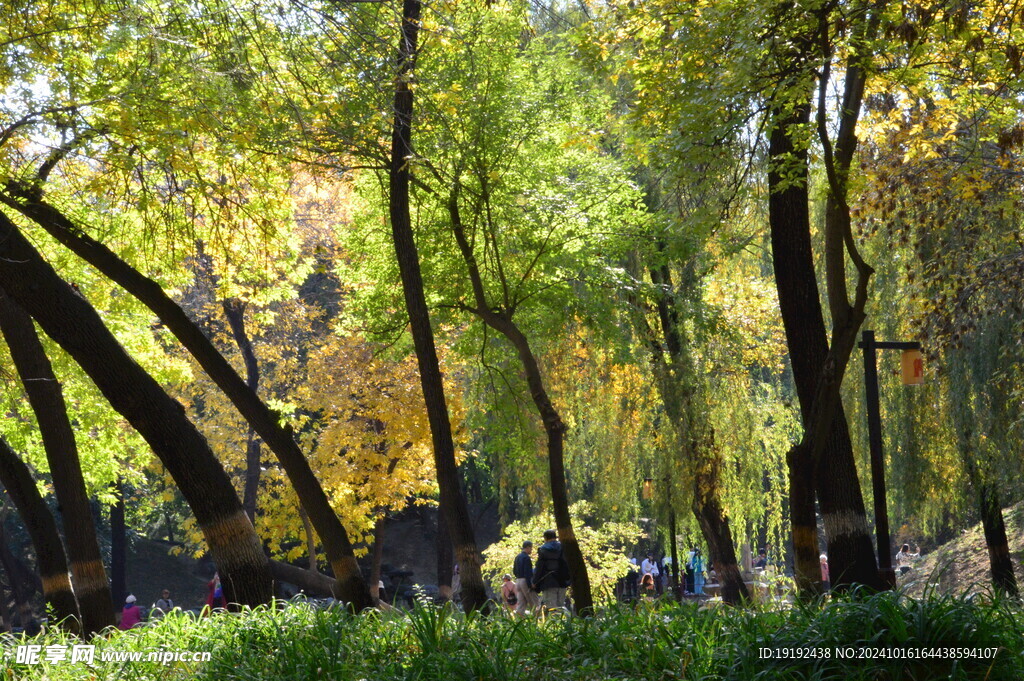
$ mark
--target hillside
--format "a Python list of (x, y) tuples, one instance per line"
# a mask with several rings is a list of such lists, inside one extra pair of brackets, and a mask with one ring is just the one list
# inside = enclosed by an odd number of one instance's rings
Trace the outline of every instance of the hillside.
[[(929, 584), (940, 593), (957, 594), (985, 590), (991, 587), (988, 556), (981, 523), (964, 531), (957, 538), (941, 546), (933, 552), (920, 557), (907, 579), (901, 581), (912, 595), (921, 595)], [(1003, 510), (1011, 556), (1014, 563), (1018, 583), (1024, 586), (1024, 507), (1023, 502)]]

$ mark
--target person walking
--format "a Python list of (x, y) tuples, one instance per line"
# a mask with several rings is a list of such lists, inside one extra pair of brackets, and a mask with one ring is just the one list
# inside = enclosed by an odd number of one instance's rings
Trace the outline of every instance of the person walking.
[(571, 582), (568, 565), (563, 553), (562, 545), (557, 539), (557, 534), (555, 530), (545, 530), (544, 535), (545, 543), (540, 547), (536, 564), (534, 568), (533, 586), (541, 593), (541, 605), (548, 609), (559, 609), (564, 608), (566, 591)]
[(827, 593), (830, 591), (830, 574), (828, 564), (827, 554), (823, 553), (819, 556), (823, 591)]
[(141, 611), (136, 602), (137, 598), (133, 595), (129, 595), (126, 599), (125, 604), (123, 608), (121, 620), (118, 626), (119, 629), (126, 630), (139, 626), (141, 623)]
[(516, 556), (513, 566), (513, 574), (515, 581), (517, 602), (515, 611), (519, 615), (535, 612), (538, 606), (538, 597), (532, 586), (534, 571), (531, 555), (533, 550), (533, 543), (527, 540), (523, 542), (520, 553)]

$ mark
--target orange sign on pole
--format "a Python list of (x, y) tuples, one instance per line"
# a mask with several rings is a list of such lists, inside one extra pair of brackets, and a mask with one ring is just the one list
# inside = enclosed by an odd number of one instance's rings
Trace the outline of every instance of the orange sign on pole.
[(902, 381), (904, 385), (920, 385), (924, 383), (923, 374), (923, 355), (921, 351), (916, 349), (903, 350), (901, 359), (902, 375)]

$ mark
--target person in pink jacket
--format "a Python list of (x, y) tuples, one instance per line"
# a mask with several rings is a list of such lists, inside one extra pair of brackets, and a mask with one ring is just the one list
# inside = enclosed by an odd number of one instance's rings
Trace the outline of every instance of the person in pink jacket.
[(122, 630), (127, 630), (135, 627), (141, 625), (141, 610), (136, 604), (136, 597), (130, 594), (126, 599), (122, 614), (121, 620), (118, 626)]

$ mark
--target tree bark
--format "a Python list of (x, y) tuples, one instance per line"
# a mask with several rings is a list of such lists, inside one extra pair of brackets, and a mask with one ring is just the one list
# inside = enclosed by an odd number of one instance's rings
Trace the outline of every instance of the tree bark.
[(270, 565), (271, 574), (275, 580), (291, 583), (297, 586), (307, 593), (316, 594), (324, 596), (332, 596), (335, 588), (335, 580), (328, 576), (321, 573), (308, 570), (279, 561), (271, 560)]
[(312, 572), (319, 574), (318, 563), (318, 558), (316, 546), (316, 538), (314, 533), (314, 529), (307, 513), (304, 508), (300, 507), (299, 512), (303, 525), (307, 548), (308, 569)]
[[(234, 339), (243, 357), (246, 369), (246, 386), (256, 395), (260, 379), (259, 366), (253, 345), (246, 331), (244, 317), (246, 304), (237, 298), (221, 302)], [(254, 428), (250, 423), (247, 434), (246, 462), (244, 478), (243, 507), (254, 526), (256, 521), (258, 490), (261, 471), (261, 447)]]
[(0, 329), (9, 346), (13, 361), (39, 425), (66, 538), (75, 593), (82, 619), (82, 627), (86, 635), (91, 635), (115, 624), (111, 603), (111, 596), (98, 542), (75, 440), (61, 386), (54, 373), (30, 317), (6, 296), (0, 293)]
[(111, 593), (114, 607), (118, 612), (123, 606), (128, 593), (127, 578), (127, 542), (126, 509), (124, 497), (125, 493), (123, 480), (119, 477), (113, 486), (116, 502), (109, 507), (111, 540)]
[(68, 218), (33, 194), (8, 183), (8, 195), (0, 194), (0, 202), (10, 206), (32, 220), (75, 253), (125, 289), (153, 311), (203, 368), (277, 457), (315, 527), (338, 581), (335, 595), (358, 610), (372, 606), (372, 600), (355, 558), (348, 536), (320, 483), (298, 445), (290, 426), (280, 424), (280, 415), (261, 401), (201, 330), (156, 282), (142, 275), (107, 248), (84, 233)]
[(444, 600), (450, 600), (452, 596), (452, 569), (454, 558), (451, 538), (443, 511), (439, 506), (437, 513), (436, 558), (436, 563), (439, 597)]
[[(2, 527), (0, 527), (0, 565), (10, 578), (15, 609), (17, 613), (22, 627), (28, 635), (34, 635), (40, 631), (40, 627), (34, 615), (31, 603), (31, 591), (27, 588), (19, 572), (18, 561), (8, 547), (5, 534)], [(77, 619), (65, 617), (61, 619), (71, 628)], [(70, 579), (66, 572), (68, 584), (70, 590)]]
[[(76, 632), (80, 630), (80, 612), (69, 574), (66, 554), (54, 519), (39, 492), (28, 468), (9, 446), (6, 441), (0, 438), (0, 483), (4, 486), (28, 532), (36, 552), (37, 566), (40, 573), (44, 598), (53, 609), (64, 628)], [(13, 560), (5, 557), (4, 565), (23, 619), (31, 613), (31, 608), (22, 607), (29, 601)], [(2, 537), (2, 526), (0, 526), (0, 541), (3, 545), (3, 554), (10, 554)]]
[[(810, 121), (810, 104), (802, 104), (789, 114), (777, 112), (769, 139), (769, 215), (775, 276), (780, 306), (805, 432), (816, 429), (813, 416), (815, 397), (830, 354), (813, 261), (810, 230), (807, 160), (807, 150), (794, 144), (791, 135)], [(845, 415), (840, 400), (828, 417), (820, 475), (815, 475), (815, 459), (807, 443), (796, 445), (787, 456), (790, 479), (790, 506), (797, 578), (800, 588), (821, 591), (814, 490), (817, 486), (825, 521), (831, 584), (840, 589), (858, 582), (882, 589), (876, 566)], [(826, 415), (818, 416), (819, 428)]]
[(380, 596), (379, 589), (379, 585), (381, 578), (381, 570), (385, 532), (386, 517), (383, 516), (377, 519), (374, 529), (374, 537), (371, 555), (370, 588), (371, 593), (375, 599), (379, 600)]
[(978, 501), (989, 558), (993, 584), (997, 592), (1016, 599), (1019, 595), (1018, 587), (1010, 552), (998, 489), (996, 484), (978, 484)]
[[(1015, 598), (1020, 595), (1009, 548), (998, 487), (983, 466), (979, 466), (973, 441), (972, 415), (968, 406), (969, 396), (955, 389), (952, 399), (952, 417), (958, 437), (958, 447), (972, 487), (976, 496), (976, 502), (982, 522), (994, 588), (998, 593)], [(963, 387), (966, 373), (961, 367), (952, 371)]]
[(420, 0), (404, 0), (395, 85), (394, 114), (389, 175), (389, 211), (394, 245), (419, 369), (422, 388), (432, 437), (441, 506), (452, 537), (456, 556), (460, 566), (463, 606), (466, 611), (482, 609), (488, 600), (481, 573), (479, 554), (454, 454), (454, 443), (429, 313), (426, 303), (417, 247), (414, 238), (410, 213), (410, 166), (413, 156), (411, 133), (414, 98), (410, 82), (416, 56), (421, 6)]
[(187, 418), (182, 406), (174, 400), (127, 354), (103, 323), (98, 313), (79, 292), (61, 280), (4, 213), (0, 213), (0, 287), (80, 364), (114, 408), (143, 436), (169, 471), (191, 507), (218, 566), (230, 602), (251, 605), (268, 602), (272, 596), (270, 576), (260, 540), (246, 516), (228, 478), (206, 441)]

